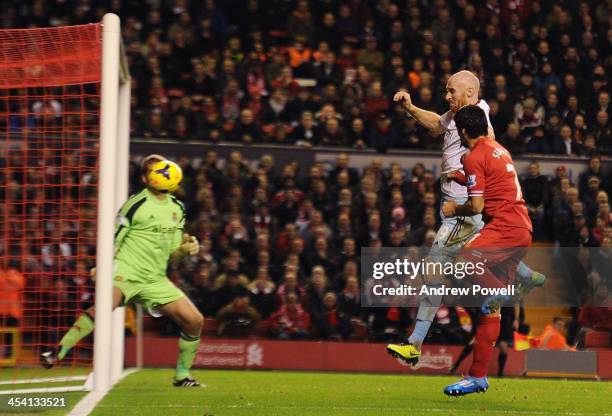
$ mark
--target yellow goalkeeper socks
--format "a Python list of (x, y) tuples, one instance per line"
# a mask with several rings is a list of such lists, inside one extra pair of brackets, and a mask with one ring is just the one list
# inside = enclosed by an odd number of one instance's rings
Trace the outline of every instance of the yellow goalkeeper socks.
[(68, 352), (82, 339), (84, 338), (92, 332), (94, 328), (94, 322), (88, 314), (83, 313), (75, 322), (71, 328), (63, 337), (60, 342), (61, 349), (60, 350), (57, 357), (59, 360), (63, 359)]
[(181, 380), (190, 376), (189, 371), (193, 363), (200, 341), (200, 337), (192, 337), (181, 332), (179, 340), (179, 354), (176, 369), (176, 379)]

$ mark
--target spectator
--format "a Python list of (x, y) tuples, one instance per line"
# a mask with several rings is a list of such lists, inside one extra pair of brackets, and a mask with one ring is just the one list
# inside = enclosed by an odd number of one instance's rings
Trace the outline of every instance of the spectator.
[(365, 48), (358, 53), (356, 59), (356, 63), (359, 65), (364, 65), (366, 69), (376, 74), (380, 74), (382, 71), (384, 63), (384, 54), (378, 50), (376, 37), (372, 36), (368, 36), (365, 41)]
[(19, 326), (21, 318), (23, 320), (23, 289), (26, 283), (24, 275), (20, 272), (17, 264), (8, 264), (4, 267), (0, 268), (0, 299), (4, 300), (0, 304), (0, 322), (2, 322), (2, 326), (14, 327)]
[(432, 31), (435, 39), (437, 43), (444, 44), (450, 44), (453, 38), (455, 30), (455, 25), (453, 19), (451, 18), (449, 10), (445, 8), (441, 8), (438, 12), (437, 18), (433, 21), (432, 26)]
[(313, 325), (319, 336), (323, 339), (339, 341), (347, 338), (351, 331), (350, 323), (348, 319), (341, 310), (338, 309), (337, 296), (332, 292), (328, 292), (324, 295), (323, 302), (324, 308), (320, 310), (318, 309), (314, 310), (315, 314), (311, 314)]
[[(553, 67), (550, 61), (545, 61), (541, 66), (541, 72), (535, 78), (534, 83), (537, 90), (539, 96), (543, 96), (550, 86), (552, 85), (558, 88), (562, 85), (559, 78), (553, 71)], [(541, 51), (544, 49), (548, 50), (548, 42), (543, 41), (539, 44), (547, 46), (539, 46), (537, 51)]]
[(256, 325), (262, 318), (255, 308), (250, 305), (248, 291), (244, 288), (237, 293), (232, 302), (223, 307), (216, 315), (216, 319), (218, 323), (217, 335), (248, 336), (256, 329)]
[(534, 237), (541, 240), (544, 236), (545, 223), (544, 225), (545, 205), (549, 199), (549, 186), (548, 179), (540, 173), (540, 168), (538, 162), (531, 162), (528, 167), (528, 174), (522, 182), (523, 192), (529, 215), (532, 221), (534, 228)]
[(280, 339), (305, 339), (309, 337), (310, 319), (309, 315), (300, 304), (298, 296), (294, 292), (290, 292), (286, 296), (285, 300), (280, 307), (270, 318), (270, 325), (273, 336)]
[(527, 144), (527, 153), (550, 154), (550, 147), (546, 133), (545, 129), (541, 127), (536, 127), (533, 132), (530, 139)]
[(377, 81), (372, 82), (364, 100), (364, 113), (367, 118), (371, 120), (375, 118), (378, 115), (388, 111), (390, 106), (389, 101), (383, 94), (381, 83)]
[(588, 187), (588, 182), (591, 177), (595, 177), (601, 181), (603, 177), (602, 165), (600, 156), (596, 156), (591, 158), (589, 162), (589, 166), (587, 170), (579, 175), (578, 184), (578, 188), (581, 193), (586, 192)]
[(243, 143), (261, 142), (261, 134), (255, 123), (253, 112), (249, 109), (245, 109), (241, 111), (238, 123), (237, 122), (230, 134), (230, 138), (235, 141), (239, 141)]
[(524, 153), (527, 147), (525, 141), (524, 137), (521, 133), (521, 126), (517, 123), (512, 123), (508, 125), (506, 132), (502, 135), (499, 141), (512, 155), (520, 155)]
[(550, 325), (548, 324), (539, 338), (540, 342), (539, 345), (539, 349), (559, 350), (564, 350), (575, 351), (576, 349), (568, 345), (565, 336), (562, 334), (565, 330), (565, 323), (560, 317), (555, 317)]
[(537, 105), (537, 101), (532, 97), (528, 97), (520, 103), (516, 105), (515, 110), (516, 117), (515, 121), (521, 130), (532, 129), (542, 125), (544, 120), (544, 109), (540, 106)]
[(321, 63), (317, 66), (316, 71), (317, 85), (321, 87), (329, 84), (338, 85), (342, 79), (342, 70), (336, 61), (336, 57), (333, 51), (329, 51), (323, 55), (323, 59)]
[(246, 275), (239, 273), (237, 264), (234, 261), (232, 266), (227, 266), (232, 268), (227, 272), (217, 277), (213, 286), (215, 302), (217, 309), (225, 306), (232, 302), (234, 298), (242, 293), (249, 281)]
[[(306, 264), (307, 266), (307, 270), (312, 270), (313, 276), (317, 276), (318, 273), (323, 273), (323, 277), (332, 276), (335, 272), (335, 264), (329, 250), (327, 241), (325, 237), (317, 237), (314, 246), (314, 251), (308, 255)], [(322, 267), (322, 269), (316, 267), (318, 266)]]
[(212, 289), (211, 272), (211, 268), (207, 264), (203, 264), (195, 275), (193, 282), (187, 289), (189, 297), (204, 316), (209, 316), (214, 314), (214, 306), (215, 300), (214, 293)]
[(554, 153), (562, 155), (570, 156), (579, 154), (579, 145), (575, 141), (573, 136), (571, 127), (569, 125), (565, 125), (561, 127), (560, 134), (554, 138), (553, 147)]
[(493, 99), (488, 101), (490, 107), (490, 111), (489, 115), (492, 126), (494, 131), (499, 132), (505, 132), (509, 124), (512, 120), (512, 114), (503, 114), (500, 110), (499, 102), (495, 99)]
[(268, 126), (268, 132), (269, 130), (269, 126), (277, 122), (290, 122), (290, 114), (287, 107), (287, 98), (285, 93), (280, 89), (275, 89), (272, 93), (270, 99), (264, 108), (261, 119), (264, 126)]
[(250, 302), (256, 309), (263, 319), (267, 319), (273, 311), (276, 303), (275, 284), (270, 278), (267, 268), (263, 267), (259, 267), (257, 271), (256, 277), (252, 282), (247, 285), (247, 287), (250, 292)]
[(391, 123), (391, 121), (385, 113), (379, 113), (370, 129), (369, 139), (370, 146), (376, 148), (379, 152), (384, 153), (391, 147), (393, 147), (396, 141), (396, 134)]
[(346, 146), (348, 143), (348, 141), (345, 133), (337, 119), (331, 118), (326, 120), (320, 134), (320, 140), (321, 144), (325, 145), (336, 146)]
[(314, 23), (314, 19), (309, 9), (309, 2), (306, 0), (299, 0), (295, 9), (291, 13), (291, 14), (287, 20), (287, 30), (289, 35), (293, 38), (300, 36), (309, 39), (313, 39), (315, 25)]

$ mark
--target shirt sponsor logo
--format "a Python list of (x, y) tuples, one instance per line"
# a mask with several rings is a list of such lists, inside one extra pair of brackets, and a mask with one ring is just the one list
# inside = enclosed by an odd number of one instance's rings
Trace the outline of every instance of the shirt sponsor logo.
[(433, 353), (426, 351), (420, 358), (417, 364), (411, 367), (410, 367), (413, 371), (422, 368), (438, 369), (442, 369), (446, 370), (451, 368), (453, 360), (453, 354), (447, 353), (445, 348), (439, 348), (437, 353)]
[(150, 229), (155, 233), (163, 233), (161, 234), (173, 233), (176, 231), (177, 227), (168, 227), (158, 226), (154, 226)]

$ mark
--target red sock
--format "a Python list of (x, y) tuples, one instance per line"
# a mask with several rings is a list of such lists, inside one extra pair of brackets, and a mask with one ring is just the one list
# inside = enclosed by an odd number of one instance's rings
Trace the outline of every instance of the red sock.
[(495, 315), (493, 316), (481, 316), (480, 319), (475, 338), (473, 357), (473, 361), (469, 373), (471, 376), (479, 378), (484, 377), (487, 375), (488, 368), (492, 360), (495, 344), (499, 335), (500, 329), (500, 315)]

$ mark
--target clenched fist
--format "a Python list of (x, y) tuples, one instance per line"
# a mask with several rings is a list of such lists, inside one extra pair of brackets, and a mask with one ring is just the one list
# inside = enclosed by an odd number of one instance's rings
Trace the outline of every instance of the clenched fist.
[(410, 95), (407, 91), (403, 90), (400, 90), (394, 95), (393, 100), (394, 102), (398, 102), (403, 105), (404, 109), (411, 113), (413, 106)]
[(196, 237), (185, 233), (182, 240), (181, 249), (185, 254), (192, 256), (198, 253), (200, 248), (199, 243)]

